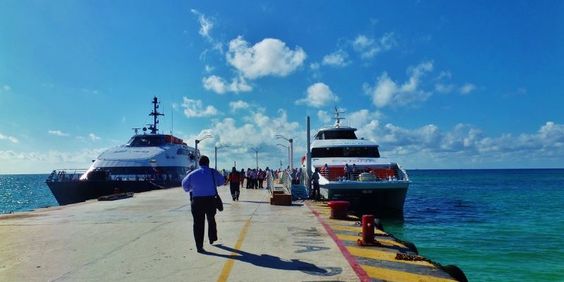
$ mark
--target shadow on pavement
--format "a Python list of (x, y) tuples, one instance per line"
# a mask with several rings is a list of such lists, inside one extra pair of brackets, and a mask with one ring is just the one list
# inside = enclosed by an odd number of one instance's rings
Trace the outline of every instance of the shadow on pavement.
[(213, 246), (229, 252), (234, 253), (234, 255), (227, 255), (210, 252), (209, 251), (204, 254), (220, 257), (231, 259), (252, 264), (256, 266), (282, 270), (291, 270), (300, 271), (310, 275), (323, 276), (333, 276), (342, 273), (342, 267), (320, 267), (311, 263), (301, 261), (297, 259), (283, 260), (279, 257), (266, 254), (258, 255), (218, 244)]

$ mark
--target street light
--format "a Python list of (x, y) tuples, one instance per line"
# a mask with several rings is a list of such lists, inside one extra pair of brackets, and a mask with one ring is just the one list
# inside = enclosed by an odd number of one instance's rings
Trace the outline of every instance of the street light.
[(287, 155), (288, 163), (288, 167), (290, 164), (290, 148), (289, 146), (278, 143), (277, 145), (283, 147), (287, 149)]
[(277, 136), (276, 134), (276, 138), (283, 139), (289, 142), (290, 146), (290, 169), (293, 170), (293, 139), (291, 138), (287, 138), (282, 135), (278, 134)]
[(253, 150), (255, 152), (256, 156), (256, 167), (257, 171), (259, 169), (258, 162), (258, 156), (259, 148), (251, 148), (251, 150)]
[(196, 159), (196, 163), (195, 167), (198, 168), (199, 166), (199, 161), (200, 155), (198, 149), (198, 144), (202, 141), (209, 138), (214, 137), (210, 134), (207, 134), (205, 135), (199, 139), (196, 138), (195, 141), (195, 147)]
[(221, 148), (225, 148), (230, 146), (228, 145), (219, 145), (221, 146), (216, 146), (214, 147), (215, 151), (214, 159), (215, 163), (214, 162), (215, 170), (217, 170), (217, 150)]

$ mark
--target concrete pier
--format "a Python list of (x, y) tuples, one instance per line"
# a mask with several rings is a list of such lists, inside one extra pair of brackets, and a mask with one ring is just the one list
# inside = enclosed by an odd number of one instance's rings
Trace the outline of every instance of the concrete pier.
[[(326, 216), (327, 208), (320, 204), (295, 203), (291, 206), (271, 206), (269, 191), (241, 189), (240, 202), (232, 202), (227, 188), (222, 186), (219, 190), (226, 208), (216, 216), (219, 240), (211, 246), (206, 239), (205, 254), (196, 253), (192, 232), (192, 218), (186, 192), (178, 188), (140, 193), (131, 198), (107, 202), (90, 201), (66, 206), (43, 209), (32, 212), (0, 216), (0, 281), (267, 281), (363, 281), (377, 280), (452, 281), (449, 275), (426, 262), (406, 262), (426, 270), (420, 273), (404, 273), (411, 267), (398, 268), (403, 262), (392, 263), (394, 255), (391, 251), (379, 248), (368, 251), (346, 242), (360, 229), (354, 222), (337, 223)], [(385, 238), (380, 247), (391, 246), (395, 252), (403, 251), (393, 239)], [(365, 264), (366, 259), (385, 262), (375, 265)], [(385, 271), (390, 264), (394, 264), (390, 271)]]

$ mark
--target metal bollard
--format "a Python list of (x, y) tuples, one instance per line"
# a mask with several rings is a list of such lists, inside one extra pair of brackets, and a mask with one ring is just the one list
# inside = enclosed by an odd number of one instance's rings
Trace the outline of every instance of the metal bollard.
[(362, 239), (357, 239), (357, 244), (361, 246), (373, 245), (377, 245), (378, 244), (375, 240), (374, 223), (374, 215), (363, 215), (362, 218), (362, 231), (361, 235)]

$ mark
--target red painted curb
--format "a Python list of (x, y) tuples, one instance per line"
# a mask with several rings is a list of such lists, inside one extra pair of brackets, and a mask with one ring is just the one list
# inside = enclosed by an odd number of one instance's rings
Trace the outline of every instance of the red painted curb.
[(306, 205), (312, 212), (314, 214), (325, 229), (330, 237), (332, 238), (339, 248), (341, 252), (349, 264), (353, 269), (357, 275), (360, 281), (371, 281), (371, 279), (358, 263), (354, 257), (350, 253), (346, 248), (346, 247), (340, 239), (338, 239), (336, 235), (330, 227), (329, 225), (324, 222), (319, 213), (312, 208), (310, 206), (307, 202)]

